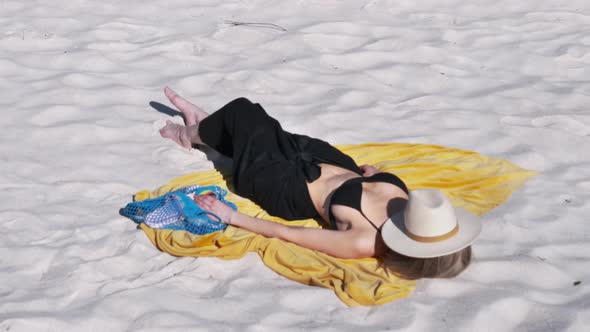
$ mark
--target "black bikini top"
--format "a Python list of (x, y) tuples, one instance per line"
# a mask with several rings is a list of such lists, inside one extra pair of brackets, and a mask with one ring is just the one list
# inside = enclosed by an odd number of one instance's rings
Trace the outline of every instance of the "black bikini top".
[(353, 208), (361, 213), (379, 233), (380, 229), (370, 220), (364, 214), (361, 209), (361, 199), (363, 190), (362, 185), (363, 182), (383, 182), (395, 185), (402, 189), (406, 194), (410, 194), (404, 182), (400, 178), (393, 174), (389, 173), (378, 173), (368, 177), (358, 177), (347, 180), (341, 186), (336, 189), (332, 195), (328, 210), (331, 227), (336, 228), (335, 218), (332, 213), (331, 209), (333, 205), (341, 205)]

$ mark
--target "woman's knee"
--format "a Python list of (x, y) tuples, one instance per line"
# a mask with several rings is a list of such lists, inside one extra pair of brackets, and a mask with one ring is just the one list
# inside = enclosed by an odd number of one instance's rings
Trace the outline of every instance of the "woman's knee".
[(228, 106), (230, 105), (238, 109), (244, 108), (248, 108), (254, 106), (254, 103), (253, 103), (248, 99), (244, 97), (240, 97), (233, 100), (229, 103), (228, 102)]
[(229, 118), (234, 119), (240, 119), (240, 125), (242, 125), (242, 122), (263, 122), (271, 118), (268, 115), (261, 105), (257, 103), (253, 103), (248, 99), (244, 97), (240, 97), (231, 101), (225, 106), (222, 109), (226, 110)]

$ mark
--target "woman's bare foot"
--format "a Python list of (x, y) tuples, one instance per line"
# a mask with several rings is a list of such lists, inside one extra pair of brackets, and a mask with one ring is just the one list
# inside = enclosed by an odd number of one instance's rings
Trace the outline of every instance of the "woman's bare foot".
[(165, 94), (170, 101), (184, 116), (186, 126), (191, 126), (197, 124), (209, 115), (209, 114), (197, 106), (193, 104), (187, 100), (181, 97), (174, 91), (167, 86), (164, 90)]
[(178, 124), (172, 122), (168, 120), (163, 128), (160, 129), (160, 133), (162, 137), (171, 139), (172, 140), (181, 146), (188, 149), (192, 149), (192, 144), (202, 144), (198, 134), (198, 124), (190, 126), (185, 126)]

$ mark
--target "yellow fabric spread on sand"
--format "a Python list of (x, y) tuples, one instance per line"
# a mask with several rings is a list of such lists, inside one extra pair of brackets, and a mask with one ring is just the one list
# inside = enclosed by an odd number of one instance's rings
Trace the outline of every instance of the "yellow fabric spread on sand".
[[(359, 259), (339, 259), (280, 240), (268, 238), (231, 226), (224, 231), (201, 236), (182, 231), (152, 229), (141, 223), (141, 228), (158, 249), (176, 256), (208, 256), (230, 259), (240, 258), (249, 252), (256, 252), (267, 266), (276, 272), (290, 279), (304, 284), (320, 286), (332, 289), (340, 299), (348, 305), (370, 305), (381, 304), (405, 297), (415, 288), (415, 282), (402, 279), (380, 267), (378, 260), (373, 258)], [(382, 171), (394, 173), (404, 180), (410, 190), (424, 187), (440, 189), (449, 196), (453, 204), (480, 216), (499, 205), (536, 173), (520, 168), (505, 160), (487, 157), (473, 152), (431, 145), (386, 143), (337, 146), (340, 150), (349, 155), (359, 164), (373, 164)], [(155, 197), (184, 186), (193, 184), (226, 186), (221, 174), (216, 171), (205, 171), (176, 178), (153, 192), (143, 191), (136, 194), (134, 199), (139, 200)], [(239, 211), (252, 216), (300, 226), (321, 227), (314, 219), (289, 222), (270, 216), (254, 203), (230, 192), (226, 198), (237, 204)]]

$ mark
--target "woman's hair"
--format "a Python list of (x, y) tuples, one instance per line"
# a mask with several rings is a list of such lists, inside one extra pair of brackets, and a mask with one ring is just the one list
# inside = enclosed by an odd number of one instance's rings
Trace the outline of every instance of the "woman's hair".
[(401, 277), (406, 279), (435, 278), (451, 278), (458, 275), (467, 268), (471, 261), (472, 255), (471, 245), (459, 251), (451, 254), (430, 258), (417, 258), (405, 256), (391, 251), (382, 258), (383, 267)]

